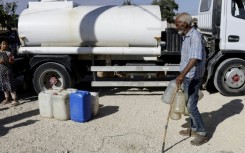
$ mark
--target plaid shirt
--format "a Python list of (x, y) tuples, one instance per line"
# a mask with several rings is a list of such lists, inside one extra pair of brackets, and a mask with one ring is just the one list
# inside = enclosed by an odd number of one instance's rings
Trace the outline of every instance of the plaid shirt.
[(189, 71), (185, 77), (192, 79), (198, 79), (203, 77), (205, 70), (206, 54), (203, 41), (201, 35), (196, 29), (192, 28), (183, 38), (183, 42), (181, 50), (181, 58), (180, 67), (180, 71), (181, 73), (188, 64), (190, 59), (195, 58), (193, 59), (198, 59), (198, 63)]

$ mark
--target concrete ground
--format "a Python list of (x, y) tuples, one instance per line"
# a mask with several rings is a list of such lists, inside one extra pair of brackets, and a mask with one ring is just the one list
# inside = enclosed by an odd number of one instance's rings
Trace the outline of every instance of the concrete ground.
[[(99, 100), (100, 106), (99, 114), (86, 123), (80, 123), (69, 120), (67, 121), (60, 121), (53, 118), (42, 118), (39, 114), (37, 96), (33, 93), (21, 93), (21, 105), (14, 107), (9, 107), (9, 105), (1, 105), (0, 110), (0, 135), (1, 153), (21, 153), (25, 152), (42, 153), (95, 153), (160, 153), (162, 148), (164, 129), (166, 123), (169, 106), (161, 102), (161, 96), (164, 89), (129, 89), (105, 88), (100, 89), (96, 89), (100, 96)], [(236, 97), (225, 97), (217, 93), (211, 94), (203, 90), (204, 95), (203, 99), (199, 102), (199, 109), (206, 125), (210, 139), (207, 143), (201, 146), (192, 146), (190, 142), (192, 138), (180, 136), (178, 133), (183, 128), (188, 127), (187, 116), (182, 116), (181, 120), (170, 120), (167, 132), (165, 151), (167, 153), (226, 153), (241, 153), (245, 152), (245, 148), (243, 144), (245, 137), (245, 124), (244, 119), (245, 115), (244, 106), (244, 96)]]

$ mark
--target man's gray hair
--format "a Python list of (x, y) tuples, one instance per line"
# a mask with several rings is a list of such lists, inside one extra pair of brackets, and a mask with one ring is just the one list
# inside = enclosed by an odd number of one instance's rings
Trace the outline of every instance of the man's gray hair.
[(190, 14), (185, 12), (183, 13), (181, 13), (176, 16), (176, 19), (182, 22), (185, 22), (189, 25), (191, 25), (192, 21), (192, 18)]

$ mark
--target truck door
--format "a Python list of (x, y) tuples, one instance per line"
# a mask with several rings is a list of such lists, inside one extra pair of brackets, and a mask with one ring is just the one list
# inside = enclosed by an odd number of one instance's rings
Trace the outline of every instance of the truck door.
[(233, 0), (229, 1), (225, 1), (227, 2), (226, 9), (227, 10), (226, 13), (227, 13), (226, 20), (225, 41), (225, 45), (224, 49), (222, 46), (221, 48), (225, 50), (245, 50), (245, 33), (244, 29), (245, 25), (245, 17), (244, 0)]

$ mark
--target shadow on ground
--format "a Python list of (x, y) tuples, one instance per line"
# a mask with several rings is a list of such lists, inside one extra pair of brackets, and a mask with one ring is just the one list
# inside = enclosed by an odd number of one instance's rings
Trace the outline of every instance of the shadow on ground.
[[(210, 112), (203, 113), (201, 114), (203, 118), (204, 122), (208, 132), (207, 135), (209, 138), (210, 139), (212, 138), (214, 133), (215, 133), (216, 129), (220, 123), (221, 123), (225, 120), (235, 115), (240, 114), (244, 107), (244, 104), (243, 104), (241, 99), (237, 99), (230, 101), (230, 102), (223, 105), (220, 109)], [(186, 137), (181, 140), (168, 148), (165, 150), (162, 151), (165, 152), (166, 152), (175, 146), (184, 141), (190, 138), (191, 137)], [(189, 119), (186, 119), (187, 122), (181, 126), (184, 128), (188, 128), (189, 126)]]
[[(240, 114), (240, 113), (243, 109), (244, 108), (244, 104), (243, 104), (241, 99), (234, 99), (228, 103), (224, 104), (220, 109), (210, 112), (203, 113), (201, 114), (203, 118), (204, 122), (208, 132), (207, 134), (210, 139), (212, 138), (214, 133), (215, 133), (216, 129), (220, 123), (221, 123), (225, 120), (235, 115)], [(185, 128), (189, 127), (189, 119), (186, 119), (187, 123), (186, 123), (181, 126)]]
[(119, 106), (105, 106), (100, 104), (99, 112), (96, 116), (92, 118), (92, 120), (99, 119), (104, 117), (115, 113), (119, 111)]
[[(33, 124), (38, 121), (36, 120), (27, 120), (17, 124), (15, 124), (13, 123), (18, 122), (24, 119), (26, 119), (30, 117), (35, 116), (39, 114), (39, 110), (38, 109), (32, 110), (14, 115), (13, 116), (9, 116), (4, 118), (0, 117), (0, 137), (6, 135), (9, 131), (10, 130), (16, 128), (27, 126), (31, 124)], [(21, 104), (38, 100), (37, 95), (32, 88), (28, 89), (29, 90), (24, 90), (23, 85), (23, 80), (16, 79), (16, 81), (17, 91), (16, 91), (18, 99), (19, 99)], [(1, 106), (0, 111), (4, 111), (10, 109), (12, 109), (7, 106), (6, 107), (2, 107)], [(0, 94), (0, 101), (3, 101), (4, 99), (4, 95), (2, 91)], [(14, 124), (13, 126), (5, 126), (9, 124)], [(15, 109), (11, 110), (9, 111), (15, 111), (13, 110)], [(16, 107), (18, 107), (17, 105)]]
[(27, 126), (31, 124), (33, 124), (38, 121), (36, 120), (28, 120), (24, 122), (22, 122), (18, 124), (12, 125), (14, 126), (7, 127), (3, 126), (11, 123), (12, 123), (28, 118), (39, 114), (39, 110), (37, 109), (35, 110), (33, 110), (19, 114), (1, 119), (0, 120), (0, 137), (5, 135), (7, 134), (9, 130), (20, 127)]

